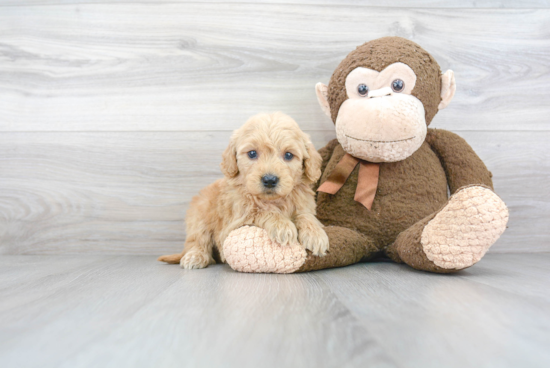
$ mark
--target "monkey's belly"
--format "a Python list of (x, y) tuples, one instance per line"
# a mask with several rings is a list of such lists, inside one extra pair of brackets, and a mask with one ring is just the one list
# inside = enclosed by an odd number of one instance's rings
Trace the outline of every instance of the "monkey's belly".
[[(402, 161), (393, 163), (381, 163), (380, 168), (380, 173), (377, 191), (372, 207), (370, 211), (354, 200), (357, 183), (359, 165), (355, 169), (339, 192), (334, 195), (318, 192), (318, 199), (317, 216), (321, 222), (328, 226), (332, 225), (350, 228), (372, 237), (380, 247), (388, 245), (394, 241), (398, 234), (420, 220), (441, 208), (447, 202), (447, 183), (445, 173), (438, 158), (425, 142), (421, 148), (408, 158)], [(329, 163), (326, 170), (332, 170), (334, 166)]]

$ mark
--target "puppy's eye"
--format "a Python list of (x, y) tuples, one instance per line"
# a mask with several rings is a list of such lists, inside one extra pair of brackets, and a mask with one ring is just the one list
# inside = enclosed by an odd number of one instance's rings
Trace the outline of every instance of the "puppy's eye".
[(257, 152), (254, 150), (252, 150), (248, 152), (248, 157), (251, 159), (255, 159), (259, 156), (257, 156)]
[(359, 84), (357, 88), (358, 93), (362, 96), (367, 96), (369, 89), (367, 85), (365, 84)]
[(291, 159), (295, 156), (292, 153), (288, 152), (286, 152), (284, 156), (285, 160), (288, 161), (293, 160)]
[(403, 91), (405, 85), (404, 81), (400, 79), (397, 79), (392, 82), (391, 87), (393, 91), (398, 93)]

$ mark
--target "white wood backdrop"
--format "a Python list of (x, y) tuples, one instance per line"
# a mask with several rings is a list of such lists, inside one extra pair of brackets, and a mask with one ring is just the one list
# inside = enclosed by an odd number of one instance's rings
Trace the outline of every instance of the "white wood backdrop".
[(61, 254), (65, 253), (156, 254), (181, 250), (185, 236), (183, 220), (190, 199), (201, 188), (220, 176), (219, 160), (231, 132), (256, 112), (280, 110), (292, 115), (312, 137), (318, 149), (334, 136), (332, 123), (320, 112), (313, 89), (317, 81), (328, 82), (333, 69), (347, 53), (367, 40), (389, 35), (403, 36), (420, 44), (434, 55), (443, 69), (454, 69), (459, 90), (450, 106), (436, 116), (432, 126), (453, 131), (466, 138), (494, 173), (495, 188), (512, 210), (509, 228), (491, 252), (550, 251), (550, 92), (550, 1), (385, 1), (343, 1), (253, 1), (225, 2), (69, 0), (4, 0), (0, 2), (0, 254)]

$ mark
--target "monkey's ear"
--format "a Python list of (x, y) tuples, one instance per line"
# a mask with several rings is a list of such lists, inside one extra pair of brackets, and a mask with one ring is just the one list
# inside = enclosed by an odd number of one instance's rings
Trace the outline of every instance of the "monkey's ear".
[(331, 118), (330, 106), (328, 102), (328, 86), (320, 82), (315, 85), (317, 98), (323, 112), (330, 118)]
[(231, 178), (237, 176), (238, 172), (239, 172), (237, 163), (236, 150), (236, 146), (234, 137), (232, 137), (228, 146), (222, 155), (222, 161), (220, 165), (223, 174), (227, 177)]
[(450, 102), (454, 96), (456, 90), (456, 86), (454, 74), (453, 70), (448, 70), (442, 75), (441, 82), (441, 101), (438, 106), (438, 109), (441, 110), (445, 108)]

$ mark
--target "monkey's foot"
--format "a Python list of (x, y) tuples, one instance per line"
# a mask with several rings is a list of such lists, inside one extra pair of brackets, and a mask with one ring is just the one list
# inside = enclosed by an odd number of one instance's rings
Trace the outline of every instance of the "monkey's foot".
[(296, 271), (304, 264), (307, 254), (303, 246), (298, 243), (292, 243), (284, 246), (272, 241), (269, 237), (268, 233), (263, 229), (255, 226), (243, 226), (231, 232), (223, 243), (223, 250), (225, 255), (226, 261), (234, 271), (253, 273), (292, 273)]
[(329, 239), (330, 248), (324, 256), (320, 257), (314, 255), (302, 245), (295, 243), (283, 246), (271, 240), (264, 229), (253, 226), (244, 226), (231, 232), (225, 241), (223, 247), (227, 263), (235, 270), (241, 272), (272, 273), (283, 273), (304, 272), (350, 265), (371, 258), (380, 252), (375, 243), (370, 237), (350, 229), (336, 226), (329, 226), (324, 228)]
[(426, 257), (436, 265), (444, 269), (451, 269), (458, 270), (471, 266), (479, 261), (505, 230), (509, 215), (505, 203), (490, 189), (480, 186), (469, 186), (456, 192), (449, 200), (447, 204), (425, 227), (421, 235), (421, 244)]

